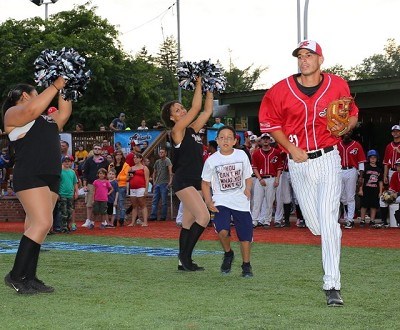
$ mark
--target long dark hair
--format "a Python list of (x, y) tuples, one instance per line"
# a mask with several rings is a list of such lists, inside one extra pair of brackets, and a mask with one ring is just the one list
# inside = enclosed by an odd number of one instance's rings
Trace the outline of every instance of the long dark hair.
[(14, 88), (10, 90), (2, 106), (2, 114), (3, 124), (4, 122), (4, 116), (7, 110), (12, 107), (16, 105), (18, 101), (21, 97), (24, 91), (25, 92), (29, 94), (36, 89), (33, 85), (25, 84), (20, 83), (22, 84), (17, 84)]
[(172, 128), (175, 124), (175, 122), (170, 119), (171, 114), (170, 111), (172, 106), (176, 103), (182, 104), (177, 100), (173, 100), (164, 104), (161, 109), (161, 118), (167, 128)]

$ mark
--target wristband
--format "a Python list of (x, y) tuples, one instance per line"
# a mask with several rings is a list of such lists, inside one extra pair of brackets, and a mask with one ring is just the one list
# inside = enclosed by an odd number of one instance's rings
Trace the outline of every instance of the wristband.
[(59, 92), (61, 90), (57, 88), (54, 83), (50, 84)]

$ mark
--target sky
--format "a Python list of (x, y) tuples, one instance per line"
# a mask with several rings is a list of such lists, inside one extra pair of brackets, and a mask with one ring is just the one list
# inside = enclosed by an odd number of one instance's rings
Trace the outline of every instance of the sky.
[[(297, 61), (291, 54), (298, 42), (297, 17), (297, 0), (179, 0), (180, 44), (182, 61), (190, 61), (211, 60), (214, 64), (218, 59), (224, 68), (228, 70), (231, 63), (240, 69), (263, 67), (268, 67), (255, 87), (261, 89), (269, 87), (280, 80), (297, 71)], [(309, 0), (308, 9), (308, 39), (316, 40), (321, 46), (325, 57), (324, 67), (330, 67), (336, 64), (341, 64), (347, 69), (362, 63), (363, 59), (378, 53), (382, 54), (389, 38), (395, 39), (396, 43), (400, 45), (400, 31), (398, 21), (400, 6), (400, 0)], [(120, 31), (120, 40), (126, 52), (134, 55), (145, 45), (150, 54), (155, 55), (166, 37), (172, 36), (177, 40), (177, 0), (91, 0), (92, 5), (97, 7), (96, 14), (106, 19)], [(0, 0), (0, 24), (9, 18), (20, 20), (36, 16), (45, 17), (45, 4), (39, 7), (27, 0)], [(58, 12), (71, 9), (76, 5), (83, 5), (89, 0), (59, 0), (47, 6), (49, 16)], [(300, 0), (301, 17), (303, 18), (305, 0)], [(301, 40), (305, 39), (301, 22)]]

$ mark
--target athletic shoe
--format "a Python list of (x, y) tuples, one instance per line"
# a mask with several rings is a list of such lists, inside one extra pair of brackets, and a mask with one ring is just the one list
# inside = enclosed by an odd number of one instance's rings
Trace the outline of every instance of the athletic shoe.
[(90, 219), (86, 219), (85, 223), (81, 225), (83, 226), (81, 227), (89, 227), (91, 223), (91, 220)]
[(281, 228), (285, 226), (280, 222), (275, 222), (274, 224), (274, 228)]
[(325, 292), (327, 300), (327, 305), (330, 307), (340, 307), (344, 305), (343, 299), (342, 299), (340, 294), (340, 290), (336, 290), (335, 288), (332, 288), (328, 290), (325, 290)]
[(39, 293), (50, 293), (54, 292), (54, 288), (50, 286), (43, 284), (45, 283), (37, 278), (33, 278), (35, 279), (28, 281), (28, 282), (32, 288), (33, 288)]
[(376, 221), (371, 220), (370, 222), (369, 220), (369, 225), (370, 227), (374, 227), (376, 225), (375, 222)]
[(354, 221), (346, 221), (344, 228), (346, 229), (350, 229), (354, 228)]
[(306, 227), (305, 220), (299, 219), (298, 220), (298, 221), (296, 225), (298, 228), (304, 228)]
[(77, 227), (75, 223), (74, 222), (71, 226), (71, 231), (76, 231), (77, 229)]
[(387, 223), (381, 223), (374, 225), (374, 228), (378, 229), (385, 228), (389, 228), (389, 224)]
[(91, 221), (88, 227), (90, 229), (94, 229), (95, 226), (93, 221)]
[(264, 229), (268, 229), (272, 226), (269, 224), (264, 224), (262, 225)]
[(104, 227), (109, 229), (110, 228), (115, 228), (115, 226), (111, 224), (108, 224)]
[(241, 276), (246, 278), (253, 277), (253, 274), (251, 265), (248, 265), (242, 264), (241, 269), (242, 267), (242, 272)]
[(366, 220), (361, 220), (360, 223), (360, 227), (365, 227), (366, 222), (364, 221)]
[(225, 252), (224, 255), (223, 261), (221, 267), (220, 266), (221, 273), (226, 274), (230, 273), (233, 260), (234, 260), (234, 253), (232, 249), (230, 252)]
[(176, 222), (176, 226), (178, 227), (182, 227), (182, 222)]
[(32, 287), (30, 281), (24, 280), (20, 281), (16, 281), (11, 279), (10, 273), (9, 273), (5, 276), (4, 280), (6, 285), (14, 289), (17, 293), (30, 295), (31, 294), (36, 294), (39, 292), (34, 288)]
[[(204, 267), (199, 266), (191, 260), (191, 271), (203, 271), (205, 270)], [(181, 271), (186, 271), (179, 259), (178, 260), (178, 270)]]

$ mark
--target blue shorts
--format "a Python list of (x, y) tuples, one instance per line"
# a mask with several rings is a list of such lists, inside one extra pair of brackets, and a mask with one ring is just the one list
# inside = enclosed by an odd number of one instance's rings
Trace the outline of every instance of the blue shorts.
[(231, 209), (224, 206), (218, 205), (217, 208), (219, 212), (214, 213), (214, 221), (213, 219), (215, 229), (218, 233), (222, 230), (226, 230), (230, 233), (230, 229), (231, 215), (234, 222), (235, 227), (237, 235), (239, 241), (246, 241), (253, 242), (253, 229), (252, 218), (250, 212), (246, 211), (240, 211)]

